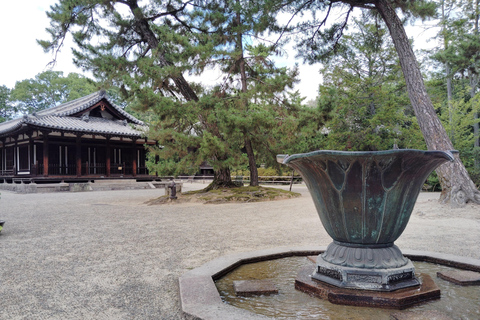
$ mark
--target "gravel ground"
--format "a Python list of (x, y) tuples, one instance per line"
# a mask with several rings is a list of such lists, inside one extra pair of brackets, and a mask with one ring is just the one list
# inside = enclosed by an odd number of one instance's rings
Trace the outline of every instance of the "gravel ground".
[[(321, 225), (308, 192), (305, 186), (294, 186), (294, 191), (302, 193), (301, 198), (259, 203), (206, 205), (200, 204), (187, 204), (147, 206), (144, 202), (164, 194), (162, 189), (73, 193), (19, 194), (3, 191), (0, 202), (0, 219), (6, 220), (5, 228), (0, 234), (1, 265), (0, 272), (0, 319), (182, 319), (178, 291), (178, 278), (187, 271), (217, 257), (228, 254), (283, 246), (326, 245), (331, 241)], [(421, 193), (409, 224), (397, 243), (400, 248), (433, 251), (480, 258), (480, 207), (469, 205), (465, 208), (453, 210), (438, 203), (439, 194)], [(206, 185), (185, 183), (184, 190), (200, 189)]]

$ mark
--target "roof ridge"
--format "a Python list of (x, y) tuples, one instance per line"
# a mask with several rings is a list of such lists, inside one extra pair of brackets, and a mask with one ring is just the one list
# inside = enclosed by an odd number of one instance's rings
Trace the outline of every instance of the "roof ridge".
[[(51, 108), (33, 112), (33, 113), (21, 116), (21, 117), (0, 123), (0, 133), (9, 131), (13, 128), (20, 127), (22, 123), (26, 123), (31, 124), (40, 123), (44, 121), (48, 121), (48, 118), (63, 118), (68, 121), (69, 120), (77, 119), (77, 117), (72, 117), (72, 115), (78, 113), (91, 107), (101, 100), (104, 99), (120, 114), (126, 119), (125, 121), (131, 123), (136, 126), (145, 127), (145, 123), (127, 112), (112, 102), (104, 89), (91, 94), (59, 105)], [(114, 119), (117, 120), (122, 121), (124, 120)]]
[(101, 90), (79, 98), (77, 99), (60, 104), (60, 105), (45, 109), (37, 112), (37, 116), (56, 115), (62, 115), (67, 116), (78, 112), (91, 106), (101, 100), (105, 95), (105, 91)]
[(132, 122), (140, 125), (144, 125), (144, 122), (138, 119), (132, 115), (125, 111), (119, 106), (112, 102), (106, 91), (103, 89), (89, 95), (67, 102), (57, 106), (39, 111), (35, 116), (39, 117), (50, 115), (64, 116), (68, 116), (77, 113), (86, 109), (92, 106), (96, 103), (103, 99), (107, 100), (110, 105), (118, 112)]
[(85, 121), (77, 117), (73, 117), (54, 115), (48, 115), (40, 118), (33, 118), (24, 119), (24, 122), (31, 125), (47, 128), (61, 130), (83, 132), (89, 132), (101, 134), (142, 137), (144, 130), (148, 128), (144, 126), (126, 126), (121, 124), (121, 120), (115, 121), (94, 117), (89, 118), (89, 121)]

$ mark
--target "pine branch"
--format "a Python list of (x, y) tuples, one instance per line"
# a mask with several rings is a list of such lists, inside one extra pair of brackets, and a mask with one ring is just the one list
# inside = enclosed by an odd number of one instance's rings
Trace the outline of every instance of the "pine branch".
[(163, 12), (156, 15), (150, 17), (146, 17), (146, 20), (151, 21), (155, 20), (161, 17), (168, 16), (172, 16), (176, 17), (176, 14), (185, 10), (186, 6), (192, 2), (194, 0), (191, 0), (186, 2), (179, 8), (171, 11), (165, 12)]

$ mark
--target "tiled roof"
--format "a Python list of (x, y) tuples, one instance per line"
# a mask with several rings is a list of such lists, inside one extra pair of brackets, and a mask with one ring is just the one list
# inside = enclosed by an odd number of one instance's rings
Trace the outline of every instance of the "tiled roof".
[(23, 121), (21, 120), (23, 119), (15, 119), (6, 122), (0, 123), (0, 134), (7, 132), (14, 131), (22, 126)]
[[(0, 124), (0, 134), (5, 134), (15, 131), (25, 125), (54, 130), (86, 133), (124, 136), (133, 137), (141, 137), (148, 128), (143, 122), (137, 119), (109, 101), (104, 91), (100, 91), (90, 95), (62, 104), (58, 106), (40, 111), (31, 115), (26, 115), (20, 118), (8, 121)], [(112, 120), (96, 117), (75, 117), (69, 116), (78, 113), (89, 108), (97, 103), (102, 99), (106, 99), (116, 111), (126, 118), (123, 120)]]
[(61, 130), (62, 131), (71, 131), (98, 134), (129, 136), (134, 136), (141, 137), (143, 132), (146, 131), (147, 127), (139, 125), (135, 125), (119, 120), (109, 120), (101, 118), (93, 117), (86, 119), (74, 117), (51, 116), (47, 116), (39, 118), (29, 116), (23, 123), (38, 127)]
[(123, 110), (123, 109), (117, 106), (110, 101), (105, 91), (102, 90), (86, 96), (54, 107), (42, 110), (36, 113), (35, 116), (40, 117), (49, 115), (62, 116), (67, 116), (72, 115), (87, 109), (94, 105), (103, 99), (107, 100), (112, 107), (121, 114), (125, 117), (131, 122), (143, 125), (143, 122), (137, 119)]

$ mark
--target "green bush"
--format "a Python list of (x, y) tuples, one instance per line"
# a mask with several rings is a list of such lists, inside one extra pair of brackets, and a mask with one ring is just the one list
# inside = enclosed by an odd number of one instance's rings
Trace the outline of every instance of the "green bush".
[(424, 186), (423, 190), (425, 190), (431, 192), (442, 191), (439, 179), (435, 171), (430, 174), (425, 183)]

